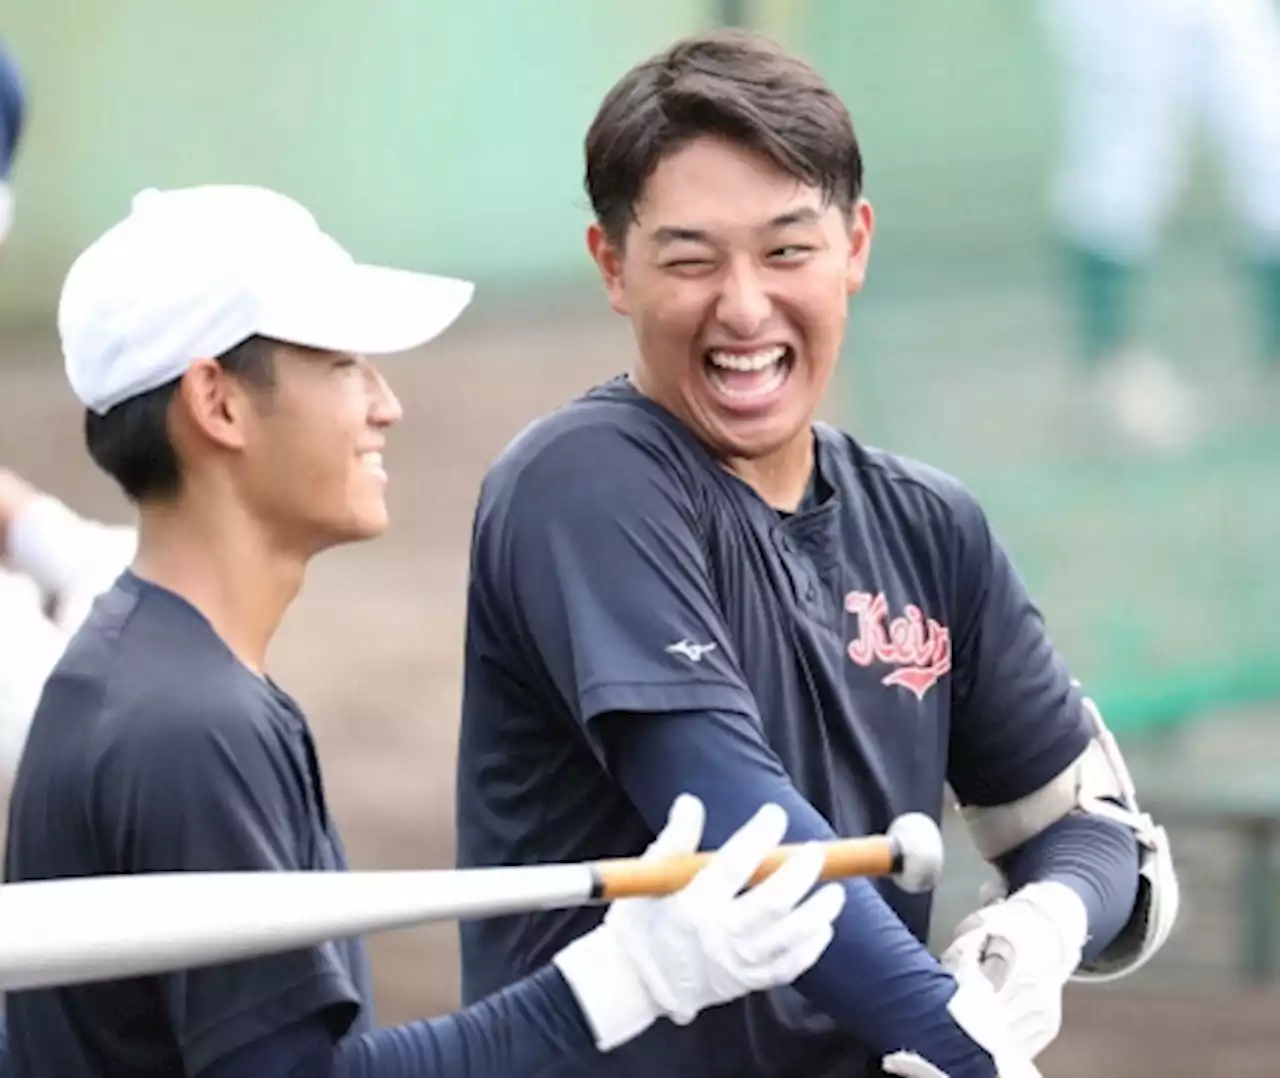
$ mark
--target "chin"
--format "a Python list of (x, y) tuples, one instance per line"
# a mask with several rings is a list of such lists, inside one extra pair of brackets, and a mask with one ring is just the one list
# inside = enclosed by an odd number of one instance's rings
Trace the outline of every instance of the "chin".
[(353, 540), (357, 541), (378, 538), (388, 530), (390, 523), (389, 517), (385, 512), (375, 517), (371, 516), (360, 520), (354, 529)]
[(360, 542), (377, 538), (386, 532), (390, 525), (389, 514), (384, 506), (377, 509), (371, 508), (349, 514), (346, 518), (331, 528), (331, 545), (337, 545)]
[(756, 424), (731, 423), (722, 427), (716, 438), (717, 448), (722, 454), (746, 460), (767, 458), (787, 448), (810, 429), (810, 422), (796, 423), (792, 421), (781, 423), (775, 420)]

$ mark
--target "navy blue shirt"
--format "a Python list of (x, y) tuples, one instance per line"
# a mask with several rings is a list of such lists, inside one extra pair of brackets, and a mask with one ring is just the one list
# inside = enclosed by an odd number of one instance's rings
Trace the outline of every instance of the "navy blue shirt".
[[(50, 677), (35, 717), (12, 791), (5, 863), (6, 881), (104, 874), (191, 870), (341, 870), (346, 857), (326, 805), (314, 745), (304, 716), (288, 695), (238, 662), (201, 615), (178, 596), (126, 573), (98, 603)], [(127, 980), (8, 994), (6, 1008), (14, 1070), (31, 1078), (107, 1078), (114, 1075), (190, 1076), (278, 1030), (318, 1015), (335, 1040), (371, 1029), (369, 966), (359, 940), (346, 940), (251, 960)]]
[[(685, 427), (619, 377), (531, 426), (508, 447), (484, 480), (474, 525), (457, 789), (458, 857), (461, 866), (567, 861), (635, 854), (649, 841), (678, 783), (709, 800), (706, 846), (717, 845), (765, 796), (785, 803), (797, 838), (882, 832), (898, 814), (918, 810), (940, 820), (946, 783), (968, 805), (1014, 801), (1042, 786), (1085, 748), (1090, 732), (1077, 689), (979, 506), (958, 481), (928, 466), (869, 448), (830, 426), (815, 424), (815, 495), (794, 514), (780, 514), (714, 460)], [(855, 880), (829, 952), (795, 985), (714, 1009), (683, 1029), (663, 1023), (592, 1069), (558, 1074), (798, 1076), (875, 1074), (884, 1051), (937, 1045), (954, 1078), (990, 1073), (990, 1060), (973, 1055), (940, 1013), (955, 985), (925, 950), (931, 898), (904, 894), (888, 881)], [(464, 923), (461, 929), (464, 998), (472, 1001), (524, 975), (599, 919), (598, 909), (574, 909)]]

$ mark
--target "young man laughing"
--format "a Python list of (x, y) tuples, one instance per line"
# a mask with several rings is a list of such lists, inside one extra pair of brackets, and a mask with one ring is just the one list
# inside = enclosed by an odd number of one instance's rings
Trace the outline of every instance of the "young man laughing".
[[(849, 300), (865, 283), (876, 217), (863, 191), (862, 155), (846, 108), (811, 67), (757, 36), (720, 31), (682, 41), (628, 71), (605, 97), (586, 137), (586, 184), (595, 214), (587, 242), (613, 309), (630, 320), (636, 343), (629, 371), (525, 429), (486, 475), (475, 519), (457, 800), (459, 863), (467, 866), (622, 855), (644, 848), (675, 791), (691, 789), (707, 804), (707, 840), (715, 844), (767, 800), (787, 806), (793, 839), (879, 832), (904, 811), (940, 817), (947, 783), (959, 797), (981, 852), (1000, 870), (1009, 897), (974, 914), (940, 961), (926, 951), (930, 897), (904, 894), (885, 881), (851, 880), (832, 946), (796, 984), (706, 1012), (688, 1027), (655, 1029), (593, 1068), (554, 1073), (717, 1078), (853, 1078), (883, 1073), (979, 1078), (1035, 1073), (1031, 1061), (1059, 1032), (1062, 989), (1070, 977), (1120, 976), (1142, 965), (1166, 938), (1178, 901), (1165, 835), (1138, 811), (1122, 758), (1065, 664), (978, 504), (958, 481), (926, 465), (875, 449), (813, 418), (841, 351)], [(546, 912), (462, 926), (465, 998), (477, 999), (525, 975), (596, 919), (590, 910)]]

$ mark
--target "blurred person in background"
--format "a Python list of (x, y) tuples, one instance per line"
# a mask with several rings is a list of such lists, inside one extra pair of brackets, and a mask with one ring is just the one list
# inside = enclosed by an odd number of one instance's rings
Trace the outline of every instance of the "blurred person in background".
[(1166, 358), (1146, 347), (1137, 324), (1135, 300), (1144, 274), (1157, 252), (1159, 236), (1184, 181), (1194, 120), (1207, 125), (1241, 232), (1242, 259), (1256, 291), (1257, 337), (1270, 396), (1280, 380), (1280, 17), (1274, 0), (1041, 0), (1041, 10), (1060, 69), (1064, 124), (1052, 192), (1052, 212), (1071, 267), (1073, 299), (1080, 338), (1078, 354), (1105, 420), (1131, 444), (1165, 450), (1189, 444), (1203, 426), (1203, 404)]
[(19, 71), (10, 51), (0, 39), (0, 246), (6, 241), (11, 226), (13, 209), (13, 197), (11, 187), (11, 172), (23, 126), (25, 110), (25, 94)]
[[(9, 469), (0, 467), (0, 772), (13, 771), (46, 678), (74, 630), (83, 619), (96, 594), (108, 587), (132, 557), (136, 537), (133, 528), (110, 527), (83, 518)], [(25, 90), (12, 53), (0, 41), (0, 246), (9, 233), (14, 201), (9, 183), (25, 118)]]
[(133, 558), (136, 546), (136, 530), (132, 527), (108, 525), (82, 517), (54, 496), (41, 490), (10, 470), (0, 468), (0, 772), (13, 773), (46, 679), (75, 630), (86, 617), (96, 596), (107, 589)]

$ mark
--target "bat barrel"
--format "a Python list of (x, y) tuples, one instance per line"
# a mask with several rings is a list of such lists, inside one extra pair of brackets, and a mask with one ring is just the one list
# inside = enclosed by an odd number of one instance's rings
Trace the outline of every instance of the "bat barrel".
[(0, 886), (0, 989), (11, 990), (130, 977), (226, 962), (319, 944), (329, 940), (441, 920), (464, 920), (584, 904), (590, 900), (591, 873), (581, 864), (446, 871), (171, 873), (110, 876), (12, 883)]

